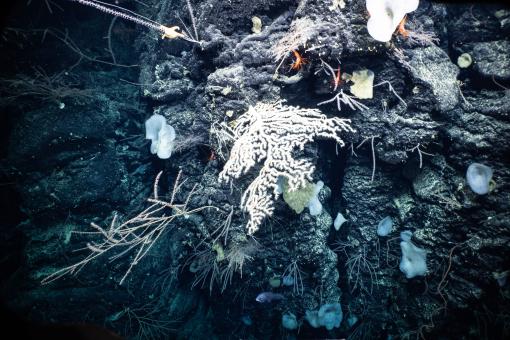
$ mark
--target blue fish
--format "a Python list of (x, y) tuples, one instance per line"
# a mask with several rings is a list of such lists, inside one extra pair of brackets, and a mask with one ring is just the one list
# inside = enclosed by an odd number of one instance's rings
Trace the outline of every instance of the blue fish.
[(256, 301), (260, 303), (270, 303), (274, 301), (279, 301), (284, 299), (285, 298), (282, 294), (270, 292), (262, 292), (256, 297)]

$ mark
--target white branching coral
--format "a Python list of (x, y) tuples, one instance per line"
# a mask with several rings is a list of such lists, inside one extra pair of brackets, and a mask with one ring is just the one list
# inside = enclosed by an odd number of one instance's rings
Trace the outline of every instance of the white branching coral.
[(350, 125), (350, 120), (336, 117), (329, 118), (317, 109), (306, 109), (285, 105), (281, 102), (274, 103), (258, 103), (241, 116), (234, 122), (235, 126), (229, 131), (235, 141), (228, 160), (220, 174), (220, 181), (228, 182), (238, 178), (245, 174), (256, 164), (263, 162), (263, 166), (254, 181), (248, 187), (241, 198), (241, 208), (249, 213), (249, 221), (247, 225), (247, 231), (250, 236), (256, 232), (266, 216), (271, 216), (274, 210), (274, 201), (279, 197), (278, 182), (279, 177), (286, 178), (290, 191), (294, 191), (306, 185), (307, 181), (311, 181), (315, 166), (307, 159), (295, 159), (295, 151), (304, 149), (306, 143), (311, 142), (317, 138), (333, 139), (343, 147), (344, 143), (340, 136), (343, 131), (355, 132)]

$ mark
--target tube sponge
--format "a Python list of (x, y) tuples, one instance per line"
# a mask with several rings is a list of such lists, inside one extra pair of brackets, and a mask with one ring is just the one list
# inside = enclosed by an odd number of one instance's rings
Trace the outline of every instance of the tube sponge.
[(370, 35), (376, 40), (383, 42), (389, 41), (397, 27), (406, 14), (415, 11), (419, 4), (419, 0), (366, 0), (366, 7), (370, 15), (370, 18), (367, 23), (367, 28)]

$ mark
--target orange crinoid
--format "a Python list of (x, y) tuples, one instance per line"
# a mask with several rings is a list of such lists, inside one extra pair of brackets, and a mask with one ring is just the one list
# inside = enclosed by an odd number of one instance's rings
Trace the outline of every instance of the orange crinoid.
[(303, 58), (296, 49), (293, 52), (295, 59), (296, 60), (292, 63), (291, 68), (293, 70), (300, 70), (303, 66), (305, 64), (308, 62), (307, 59)]

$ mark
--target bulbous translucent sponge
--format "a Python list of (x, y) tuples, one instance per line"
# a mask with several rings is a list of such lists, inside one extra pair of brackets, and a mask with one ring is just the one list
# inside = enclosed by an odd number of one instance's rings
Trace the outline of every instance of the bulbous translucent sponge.
[(161, 159), (168, 159), (171, 155), (173, 150), (175, 137), (175, 131), (173, 127), (167, 124), (166, 119), (161, 115), (157, 114), (153, 114), (145, 123), (146, 131), (146, 139), (151, 139), (151, 147), (150, 149), (152, 154), (156, 154)]
[(483, 164), (477, 163), (472, 163), (468, 168), (466, 174), (466, 179), (469, 186), (476, 194), (483, 195), (489, 193), (491, 189), (491, 182), (493, 174), (493, 170), (489, 167)]
[(366, 7), (370, 15), (370, 18), (367, 23), (367, 28), (370, 35), (375, 39), (382, 42), (386, 42), (390, 40), (394, 31), (395, 31), (397, 27), (406, 14), (416, 10), (419, 4), (419, 0), (366, 0)]

